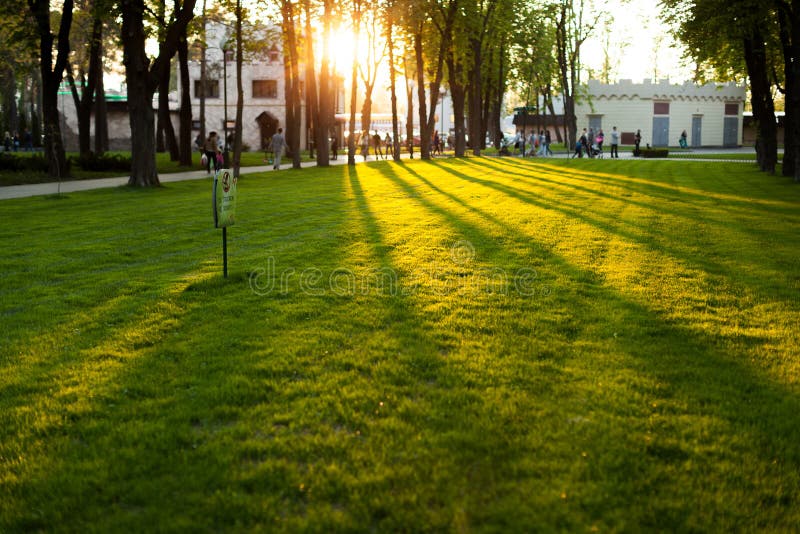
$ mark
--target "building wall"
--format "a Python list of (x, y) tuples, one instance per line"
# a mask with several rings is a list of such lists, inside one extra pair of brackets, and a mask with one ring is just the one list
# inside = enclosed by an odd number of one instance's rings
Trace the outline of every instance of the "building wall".
[(702, 117), (701, 146), (723, 146), (726, 104), (736, 104), (738, 108), (737, 115), (737, 145), (741, 145), (743, 128), (742, 116), (745, 98), (745, 87), (732, 84), (725, 85), (709, 84), (699, 86), (689, 82), (682, 85), (670, 84), (666, 79), (656, 83), (646, 80), (641, 84), (635, 84), (628, 80), (623, 80), (616, 84), (603, 84), (595, 80), (590, 80), (588, 87), (590, 98), (576, 105), (577, 129), (588, 128), (592, 117), (601, 117), (602, 127), (607, 136), (614, 125), (623, 134), (641, 130), (642, 145), (653, 144), (654, 103), (669, 103), (669, 114), (664, 116), (669, 118), (668, 145), (677, 146), (682, 130), (688, 132), (688, 144), (692, 147), (692, 120), (694, 116)]
[[(242, 138), (244, 144), (251, 150), (258, 150), (262, 147), (261, 130), (256, 118), (264, 112), (278, 120), (278, 127), (286, 129), (286, 115), (283, 65), (280, 61), (272, 62), (265, 61), (244, 64), (242, 69), (243, 103)], [(205, 97), (205, 119), (206, 133), (216, 130), (222, 137), (226, 116), (229, 123), (235, 122), (237, 99), (237, 82), (235, 61), (228, 61), (226, 67), (222, 67), (221, 54), (215, 55), (216, 50), (208, 50), (206, 80), (218, 80), (219, 97)], [(200, 98), (196, 92), (196, 81), (200, 81), (200, 61), (189, 62), (189, 72), (192, 83), (190, 90), (192, 106), (192, 116), (194, 121), (199, 121), (200, 111)], [(272, 80), (276, 82), (277, 92), (275, 98), (255, 97), (253, 91), (253, 80)], [(305, 144), (305, 131), (301, 135), (301, 147)], [(225, 97), (227, 93), (227, 116), (225, 110)], [(193, 128), (193, 138), (200, 128)], [(227, 133), (232, 136), (233, 131), (232, 126)]]

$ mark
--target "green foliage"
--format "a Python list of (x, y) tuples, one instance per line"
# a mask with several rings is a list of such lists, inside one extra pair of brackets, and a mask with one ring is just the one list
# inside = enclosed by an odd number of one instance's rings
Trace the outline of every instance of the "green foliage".
[(664, 158), (668, 157), (669, 153), (668, 149), (649, 148), (640, 149), (640, 156), (644, 158)]
[(43, 155), (39, 154), (29, 155), (17, 155), (5, 152), (0, 152), (0, 170), (4, 171), (23, 172), (47, 172), (48, 168), (48, 164)]
[(86, 171), (111, 172), (130, 172), (131, 168), (131, 157), (126, 155), (121, 154), (107, 153), (102, 155), (98, 155), (93, 152), (86, 156), (75, 156), (70, 159), (76, 163), (80, 168)]
[(221, 279), (220, 231), (211, 226), (209, 181), (170, 183), (159, 189), (117, 188), (61, 196), (2, 201), (3, 217), (11, 223), (0, 229), (0, 318), (0, 532), (163, 532), (792, 532), (800, 522), (800, 365), (798, 359), (800, 190), (784, 179), (764, 176), (748, 164), (608, 160), (536, 160), (471, 158), (331, 167), (243, 176), (240, 181), (237, 225), (228, 230), (230, 279)]

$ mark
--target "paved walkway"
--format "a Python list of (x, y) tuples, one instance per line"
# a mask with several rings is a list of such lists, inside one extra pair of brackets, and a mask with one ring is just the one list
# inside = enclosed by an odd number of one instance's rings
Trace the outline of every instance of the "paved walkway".
[[(0, 200), (83, 191), (88, 190), (123, 186), (129, 181), (127, 176), (117, 177), (32, 184), (0, 187)], [(753, 154), (754, 150), (750, 146), (730, 149), (697, 149), (683, 153), (687, 157), (663, 159), (659, 161), (700, 161), (709, 162), (722, 161), (746, 163), (752, 163), (752, 160), (745, 160), (725, 159), (725, 154)], [(159, 174), (159, 180), (163, 183), (211, 178), (204, 170), (196, 170), (183, 172)], [(271, 165), (264, 166), (242, 167), (240, 171), (241, 175), (266, 172), (274, 172)], [(719, 155), (720, 159), (690, 158), (690, 154), (710, 154)], [(347, 154), (339, 156), (337, 160), (331, 160), (331, 165), (343, 165), (347, 163)], [(634, 159), (630, 150), (620, 150), (620, 159)], [(562, 159), (572, 156), (562, 151), (550, 157)], [(313, 161), (302, 162), (302, 167), (312, 167), (317, 164)], [(291, 169), (291, 162), (281, 165), (281, 170)], [(356, 156), (356, 163), (364, 162), (364, 157)], [(368, 161), (375, 161), (375, 156), (369, 156)], [(407, 159), (409, 154), (403, 153), (402, 158)], [(415, 149), (415, 153), (419, 158), (419, 152)], [(605, 151), (607, 159), (609, 151)]]

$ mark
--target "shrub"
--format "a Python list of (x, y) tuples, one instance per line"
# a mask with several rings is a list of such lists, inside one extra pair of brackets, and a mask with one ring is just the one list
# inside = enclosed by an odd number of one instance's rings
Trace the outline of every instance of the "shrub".
[(664, 158), (668, 157), (669, 150), (665, 149), (660, 149), (648, 148), (646, 149), (640, 149), (640, 156), (646, 158)]
[(42, 172), (46, 173), (48, 170), (48, 165), (46, 159), (41, 155), (37, 154), (30, 156), (19, 156), (6, 153), (0, 153), (0, 169), (14, 171), (25, 171)]
[(72, 159), (84, 170), (89, 171), (102, 171), (127, 172), (131, 172), (132, 161), (131, 157), (118, 154), (110, 154), (98, 155), (91, 153), (87, 156), (80, 156)]

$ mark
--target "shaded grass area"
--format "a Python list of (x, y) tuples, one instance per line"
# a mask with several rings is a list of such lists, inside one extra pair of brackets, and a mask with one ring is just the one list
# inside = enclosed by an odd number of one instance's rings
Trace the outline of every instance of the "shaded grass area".
[(800, 521), (800, 365), (798, 361), (800, 193), (790, 182), (735, 164), (470, 158), (365, 165), (250, 175), (241, 179), (238, 222), (229, 232), (230, 279), (221, 279), (220, 231), (212, 228), (208, 183), (184, 182), (145, 192), (126, 188), (2, 202), (0, 309), (0, 530), (62, 529), (67, 531), (172, 530), (315, 531), (344, 530), (629, 530), (792, 531)]

